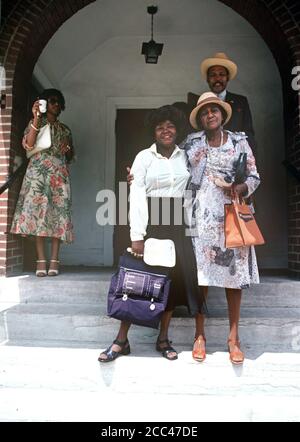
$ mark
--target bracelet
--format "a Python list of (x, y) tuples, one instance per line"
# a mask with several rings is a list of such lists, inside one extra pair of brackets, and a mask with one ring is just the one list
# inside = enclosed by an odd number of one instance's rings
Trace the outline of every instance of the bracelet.
[(36, 132), (39, 132), (39, 129), (37, 128), (31, 123), (30, 125), (32, 129), (33, 128)]
[(25, 148), (28, 150), (31, 150), (35, 147), (33, 146), (29, 146), (26, 142), (25, 144)]
[(143, 254), (138, 254), (140, 253), (133, 252), (131, 247), (129, 247), (127, 248), (127, 252), (128, 252), (134, 256), (134, 257), (141, 258), (143, 257)]

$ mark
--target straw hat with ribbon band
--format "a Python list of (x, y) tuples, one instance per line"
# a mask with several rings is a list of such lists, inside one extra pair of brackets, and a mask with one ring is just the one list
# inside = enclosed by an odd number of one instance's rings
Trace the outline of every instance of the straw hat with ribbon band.
[(200, 66), (201, 74), (206, 81), (207, 77), (207, 72), (210, 67), (215, 66), (222, 66), (226, 68), (228, 70), (229, 74), (229, 80), (231, 80), (236, 76), (237, 72), (237, 66), (234, 62), (230, 60), (226, 54), (221, 52), (219, 52), (215, 54), (214, 53), (213, 57), (209, 58), (203, 60)]
[(230, 104), (221, 100), (218, 96), (211, 92), (205, 92), (200, 96), (198, 100), (197, 105), (192, 111), (190, 115), (190, 122), (193, 128), (196, 129), (200, 129), (197, 123), (197, 115), (199, 110), (204, 106), (208, 104), (213, 103), (218, 105), (224, 110), (226, 114), (226, 118), (222, 125), (225, 125), (230, 119), (232, 114), (232, 110)]

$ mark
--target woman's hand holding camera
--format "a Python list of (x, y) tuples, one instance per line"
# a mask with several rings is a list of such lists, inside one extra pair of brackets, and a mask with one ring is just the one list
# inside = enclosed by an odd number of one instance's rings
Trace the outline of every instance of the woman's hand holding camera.
[(36, 100), (33, 105), (32, 109), (32, 113), (34, 118), (34, 122), (37, 123), (40, 116), (39, 101), (40, 100)]

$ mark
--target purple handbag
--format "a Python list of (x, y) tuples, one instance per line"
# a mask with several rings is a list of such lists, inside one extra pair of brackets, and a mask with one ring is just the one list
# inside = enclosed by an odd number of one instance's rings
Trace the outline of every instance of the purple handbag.
[(112, 276), (108, 296), (108, 316), (142, 326), (154, 328), (158, 328), (161, 317), (167, 305), (169, 290), (171, 281), (168, 276), (169, 269), (164, 267), (156, 267), (145, 264), (143, 260), (135, 258), (130, 253), (126, 252), (120, 258), (117, 272)]

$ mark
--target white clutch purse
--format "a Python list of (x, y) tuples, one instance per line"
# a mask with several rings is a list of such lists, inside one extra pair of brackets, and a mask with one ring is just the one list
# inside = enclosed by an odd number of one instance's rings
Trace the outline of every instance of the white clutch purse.
[(31, 150), (27, 150), (26, 153), (27, 158), (29, 158), (38, 152), (51, 147), (51, 133), (50, 126), (51, 125), (47, 124), (40, 129), (36, 139), (36, 142), (33, 149)]
[(162, 239), (148, 238), (144, 244), (144, 256), (143, 258), (145, 263), (149, 265), (154, 266), (174, 267), (176, 263), (176, 256), (175, 245), (173, 241), (168, 239)]

